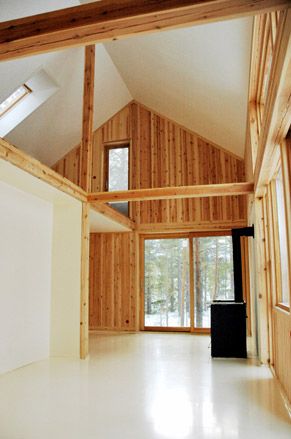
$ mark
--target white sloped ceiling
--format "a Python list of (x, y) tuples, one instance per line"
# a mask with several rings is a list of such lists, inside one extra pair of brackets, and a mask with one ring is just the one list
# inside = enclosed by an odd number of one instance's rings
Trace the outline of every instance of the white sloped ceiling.
[(249, 73), (252, 29), (252, 17), (202, 25), (123, 40), (105, 43), (105, 46), (133, 96), (137, 100), (235, 153), (243, 157), (245, 140)]
[[(0, 76), (6, 79), (0, 84), (0, 89), (8, 90), (8, 94), (35, 72), (42, 68), (52, 77), (59, 87), (58, 91), (40, 107), (6, 136), (7, 140), (49, 165), (53, 164), (66, 153), (80, 142), (81, 136), (83, 80), (84, 52), (83, 48), (75, 48), (64, 51), (11, 61), (6, 63), (0, 63)], [(120, 75), (103, 45), (97, 45), (96, 50), (95, 91), (95, 105), (94, 128), (98, 127), (128, 103), (132, 97)]]

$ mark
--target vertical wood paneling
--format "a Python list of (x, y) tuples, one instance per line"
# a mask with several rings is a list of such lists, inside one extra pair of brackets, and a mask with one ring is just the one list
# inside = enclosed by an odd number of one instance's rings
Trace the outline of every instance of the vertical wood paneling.
[(291, 401), (291, 319), (290, 314), (282, 312), (282, 311), (275, 308), (273, 311), (274, 325), (274, 336), (275, 358), (274, 368), (277, 375), (288, 397), (289, 401)]
[(79, 185), (80, 169), (80, 146), (78, 146), (70, 151), (70, 152), (56, 163), (52, 168), (54, 170), (77, 185)]
[(102, 130), (97, 130), (94, 135), (93, 141), (92, 154), (92, 177), (91, 188), (92, 192), (97, 192), (103, 190), (103, 166), (102, 168), (103, 156)]
[(90, 300), (89, 321), (90, 329), (134, 330), (138, 328), (137, 299), (137, 282), (136, 278), (138, 271), (136, 268), (136, 257), (137, 237), (135, 233), (117, 233), (95, 234), (91, 234), (90, 245)]
[(102, 133), (102, 140), (104, 143), (108, 143), (116, 141), (125, 140), (129, 139), (131, 136), (130, 110), (130, 106), (127, 106), (119, 112), (106, 123), (101, 127)]

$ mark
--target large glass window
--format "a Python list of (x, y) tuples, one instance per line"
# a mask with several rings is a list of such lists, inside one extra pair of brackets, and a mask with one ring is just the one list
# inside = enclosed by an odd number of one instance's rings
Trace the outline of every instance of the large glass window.
[(288, 244), (286, 224), (286, 217), (284, 195), (284, 191), (282, 170), (280, 167), (276, 180), (276, 193), (277, 215), (278, 224), (277, 231), (279, 243), (280, 261), (280, 273), (278, 273), (280, 280), (278, 287), (278, 302), (288, 307), (290, 306), (290, 298), (289, 293), (290, 286), (289, 282), (288, 259)]
[[(129, 149), (128, 144), (124, 146), (116, 147), (109, 146), (105, 151), (105, 189), (109, 191), (128, 190), (129, 188)], [(128, 202), (118, 202), (116, 203), (110, 203), (110, 206), (114, 208), (124, 215), (128, 216)]]
[(144, 239), (144, 314), (146, 327), (169, 327), (206, 329), (210, 328), (210, 305), (213, 300), (219, 300), (230, 301), (234, 300), (233, 257), (232, 259), (232, 240), (230, 236), (209, 236), (205, 237), (190, 237), (155, 239)]

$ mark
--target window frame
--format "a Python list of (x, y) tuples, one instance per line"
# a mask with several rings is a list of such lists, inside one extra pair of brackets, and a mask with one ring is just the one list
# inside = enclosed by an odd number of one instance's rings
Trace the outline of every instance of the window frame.
[(15, 108), (18, 103), (20, 102), (30, 94), (32, 93), (32, 89), (24, 83), (18, 87), (5, 99), (0, 103), (1, 105), (8, 99), (16, 92), (21, 88), (24, 88), (25, 90), (24, 94), (23, 94), (15, 100), (4, 110), (1, 112), (0, 110), (0, 118), (1, 118), (7, 114), (10, 111)]
[[(291, 304), (290, 293), (291, 273), (290, 266), (291, 257), (290, 234), (291, 234), (289, 221), (290, 211), (288, 215), (288, 196), (290, 196), (289, 177), (288, 166), (287, 168), (285, 158), (287, 153), (285, 145), (281, 145), (280, 158), (273, 178), (271, 182), (271, 200), (273, 212), (273, 228), (274, 250), (274, 266), (276, 287), (275, 296), (275, 306), (290, 313), (290, 308)], [(283, 202), (284, 204), (285, 228), (287, 247), (287, 267), (289, 290), (288, 304), (283, 301), (282, 278), (282, 264), (280, 244), (279, 225), (278, 220), (279, 216), (278, 207), (277, 182), (278, 175), (281, 170), (282, 176)], [(275, 257), (279, 254), (279, 258)], [(288, 290), (286, 294), (288, 295)]]
[[(194, 309), (195, 295), (194, 286), (193, 243), (193, 238), (197, 238), (221, 236), (231, 236), (231, 230), (225, 228), (225, 230), (190, 232), (185, 231), (183, 232), (151, 233), (152, 232), (140, 234), (140, 243), (139, 247), (140, 261), (139, 269), (140, 273), (140, 330), (144, 331), (173, 332), (173, 331), (182, 332), (209, 334), (211, 329), (209, 328), (200, 328), (195, 326), (194, 319)], [(178, 238), (189, 239), (189, 270), (190, 292), (190, 327), (168, 327), (153, 327), (145, 326), (145, 316), (144, 312), (145, 290), (144, 280), (145, 270), (145, 256), (144, 254), (145, 248), (144, 244), (146, 240), (159, 239), (180, 239)], [(249, 303), (249, 298), (246, 296), (247, 303)]]
[(130, 170), (131, 156), (130, 149), (131, 151), (130, 145), (130, 141), (121, 141), (123, 142), (113, 143), (107, 143), (103, 145), (104, 152), (103, 165), (103, 189), (105, 192), (109, 192), (109, 154), (110, 150), (117, 149), (127, 148), (128, 150), (128, 189), (132, 188), (131, 187), (130, 180)]

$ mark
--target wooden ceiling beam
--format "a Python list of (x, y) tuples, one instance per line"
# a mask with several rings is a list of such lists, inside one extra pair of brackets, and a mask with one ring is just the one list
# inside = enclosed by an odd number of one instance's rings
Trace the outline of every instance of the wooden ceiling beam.
[(284, 9), (291, 5), (289, 0), (211, 0), (207, 1), (197, 0), (103, 0), (101, 1), (9, 21), (0, 23), (0, 60), (6, 60), (76, 46), (92, 44), (109, 40), (114, 40), (140, 34), (156, 32), (177, 27), (186, 26), (268, 12), (278, 9)]
[(88, 194), (88, 202), (93, 203), (97, 202), (99, 203), (131, 201), (163, 200), (171, 199), (194, 198), (200, 198), (218, 196), (246, 195), (254, 192), (254, 184), (249, 182), (244, 182), (242, 183), (210, 184), (204, 185), (185, 186), (142, 189), (136, 189), (123, 191), (100, 192)]

